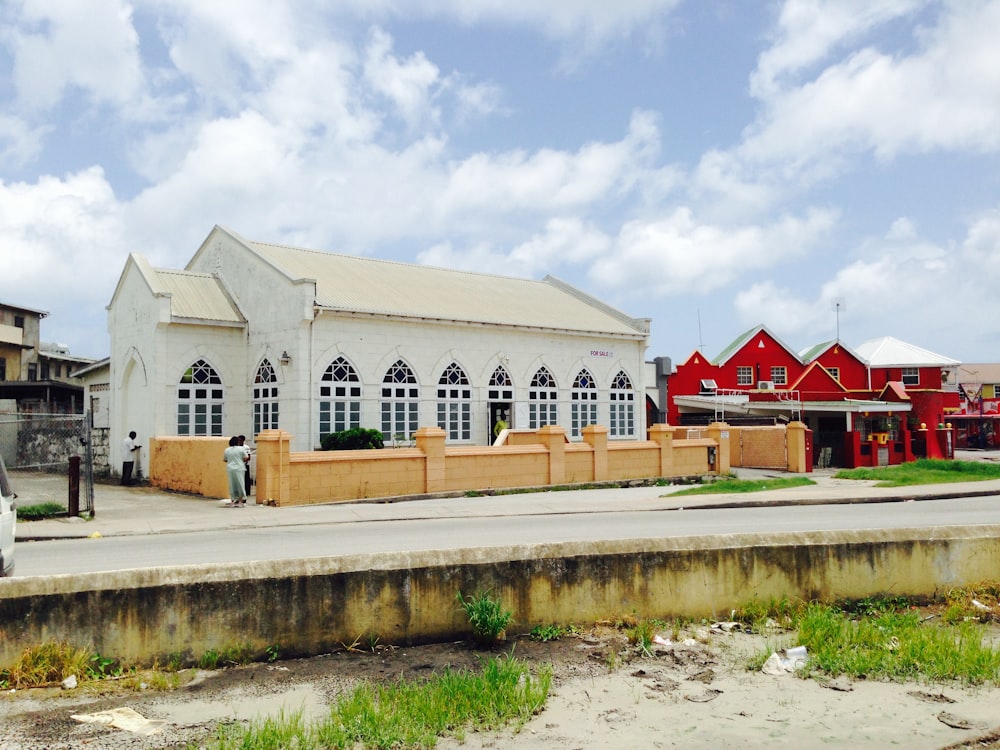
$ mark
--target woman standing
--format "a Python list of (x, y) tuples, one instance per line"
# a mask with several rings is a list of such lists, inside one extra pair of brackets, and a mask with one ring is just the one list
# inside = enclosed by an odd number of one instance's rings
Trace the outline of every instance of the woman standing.
[(247, 457), (244, 448), (239, 445), (238, 437), (232, 436), (229, 442), (229, 446), (224, 453), (224, 458), (227, 468), (230, 502), (230, 507), (245, 507), (246, 501), (246, 493), (244, 487), (244, 470)]

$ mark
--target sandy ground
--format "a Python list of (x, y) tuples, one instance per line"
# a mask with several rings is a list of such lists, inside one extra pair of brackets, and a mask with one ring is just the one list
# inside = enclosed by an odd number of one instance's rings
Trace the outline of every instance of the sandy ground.
[[(651, 656), (635, 656), (619, 631), (606, 628), (544, 644), (522, 639), (505, 647), (532, 664), (551, 664), (555, 676), (545, 709), (519, 730), (443, 739), (437, 747), (447, 749), (513, 748), (571, 750), (587, 748), (760, 748), (769, 746), (939, 749), (949, 747), (1000, 748), (1000, 687), (969, 689), (960, 686), (837, 681), (827, 684), (789, 674), (772, 675), (746, 672), (746, 656), (765, 648), (764, 638), (738, 633), (700, 633), (694, 642), (658, 647)], [(44, 689), (7, 693), (0, 698), (0, 750), (91, 748), (197, 748), (221, 721), (244, 721), (279, 712), (302, 710), (307, 717), (321, 717), (329, 704), (360, 679), (420, 678), (446, 666), (474, 668), (484, 656), (461, 642), (408, 648), (379, 648), (372, 652), (340, 652), (310, 659), (283, 661), (198, 674), (194, 681), (177, 690), (136, 692)], [(158, 724), (153, 735), (75, 721), (72, 716), (125, 708)]]

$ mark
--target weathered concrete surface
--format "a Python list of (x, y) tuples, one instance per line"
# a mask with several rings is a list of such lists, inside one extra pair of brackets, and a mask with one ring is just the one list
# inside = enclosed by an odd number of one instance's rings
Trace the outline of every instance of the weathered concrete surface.
[(786, 596), (813, 599), (859, 598), (881, 593), (921, 596), (1000, 575), (1000, 526), (823, 533), (756, 534), (519, 546), (432, 552), (379, 554), (242, 564), (183, 566), (113, 573), (12, 579), (5, 582), (0, 605), (0, 666), (11, 666), (25, 647), (56, 639), (132, 662), (162, 661), (176, 653), (193, 660), (211, 649), (219, 651), (245, 644), (261, 656), (269, 646), (278, 645), (283, 655), (312, 655), (370, 636), (399, 645), (466, 635), (466, 620), (456, 604), (456, 594), (494, 590), (514, 612), (517, 632), (544, 623), (584, 623), (616, 614), (634, 613), (646, 617), (727, 617), (730, 609), (752, 600)]

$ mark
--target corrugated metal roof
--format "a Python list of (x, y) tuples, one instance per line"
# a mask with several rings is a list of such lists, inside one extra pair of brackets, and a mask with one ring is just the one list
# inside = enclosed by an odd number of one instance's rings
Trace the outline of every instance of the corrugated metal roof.
[(956, 366), (959, 362), (902, 341), (889, 336), (863, 342), (856, 350), (858, 355), (867, 361), (871, 366), (879, 367)]
[(645, 321), (633, 319), (554, 279), (538, 281), (454, 270), (263, 243), (246, 241), (249, 247), (292, 279), (310, 279), (316, 282), (316, 304), (340, 311), (498, 325), (554, 329), (630, 336), (645, 335), (648, 327)]
[(211, 275), (186, 271), (155, 269), (156, 279), (160, 288), (157, 291), (171, 295), (171, 313), (173, 317), (191, 319), (223, 322), (242, 323), (244, 319), (216, 278)]

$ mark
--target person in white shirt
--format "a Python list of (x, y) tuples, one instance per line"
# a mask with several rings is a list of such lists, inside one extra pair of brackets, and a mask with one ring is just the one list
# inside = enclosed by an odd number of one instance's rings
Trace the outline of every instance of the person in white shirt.
[(135, 442), (136, 436), (136, 431), (130, 431), (128, 437), (123, 440), (123, 465), (122, 470), (121, 485), (126, 486), (131, 485), (136, 452), (142, 447)]

